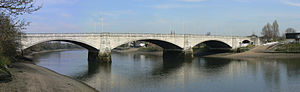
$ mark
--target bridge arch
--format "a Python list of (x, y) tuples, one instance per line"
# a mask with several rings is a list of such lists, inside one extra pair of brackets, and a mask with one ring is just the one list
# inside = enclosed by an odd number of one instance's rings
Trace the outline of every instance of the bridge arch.
[(24, 48), (23, 46), (23, 50), (25, 50), (35, 45), (40, 44), (44, 42), (57, 41), (67, 42), (75, 44), (87, 49), (90, 51), (98, 51), (98, 49), (94, 47), (93, 46), (80, 41), (70, 40), (63, 39), (65, 40), (61, 39), (57, 39), (55, 40), (48, 40), (38, 41), (28, 45), (27, 44)]
[(248, 40), (243, 40), (242, 43), (247, 44), (245, 43), (250, 43), (250, 41)]
[(140, 41), (149, 42), (153, 44), (157, 45), (164, 49), (169, 49), (176, 50), (174, 49), (178, 50), (182, 50), (183, 48), (171, 42), (163, 40), (157, 39), (140, 39), (136, 40), (132, 40), (120, 43), (113, 46), (112, 45), (112, 49), (113, 49), (124, 44), (129, 43), (135, 41)]
[(227, 43), (219, 40), (208, 40), (201, 42), (191, 47), (194, 47), (200, 44), (207, 44), (205, 45), (211, 48), (223, 48), (221, 49), (225, 48), (230, 49), (233, 47), (231, 46)]

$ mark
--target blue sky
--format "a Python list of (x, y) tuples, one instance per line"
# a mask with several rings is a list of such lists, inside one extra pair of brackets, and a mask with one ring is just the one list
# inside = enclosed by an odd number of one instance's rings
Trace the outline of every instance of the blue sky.
[[(259, 35), (263, 26), (268, 23), (272, 23), (276, 19), (278, 22), (282, 33), (286, 28), (291, 27), (300, 30), (300, 0), (40, 0), (36, 3), (43, 6), (40, 10), (30, 15), (26, 15), (24, 16), (26, 20), (31, 22), (31, 24), (25, 32), (30, 33), (72, 33), (95, 32), (101, 32), (100, 19), (102, 16), (104, 19), (104, 32), (123, 33), (169, 33), (170, 26), (171, 24), (176, 31), (176, 33), (203, 34), (210, 32), (214, 35), (251, 35), (253, 32)], [(185, 31), (182, 30), (182, 26), (183, 22)]]

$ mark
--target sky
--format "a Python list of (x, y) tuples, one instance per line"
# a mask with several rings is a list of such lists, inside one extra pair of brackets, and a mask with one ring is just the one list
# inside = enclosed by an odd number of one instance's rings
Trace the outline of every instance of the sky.
[[(39, 11), (23, 16), (25, 20), (31, 22), (30, 26), (24, 31), (27, 33), (85, 33), (100, 32), (123, 33), (164, 33), (162, 34), (170, 33), (170, 29), (172, 29), (179, 34), (185, 33), (186, 34), (205, 34), (209, 32), (213, 35), (224, 35), (247, 36), (254, 33), (260, 35), (263, 26), (276, 20), (278, 21), (280, 31), (283, 33), (286, 29), (290, 27), (300, 31), (300, 0), (38, 0), (35, 5), (42, 5), (42, 7)], [(102, 30), (101, 17), (103, 18), (103, 32)]]

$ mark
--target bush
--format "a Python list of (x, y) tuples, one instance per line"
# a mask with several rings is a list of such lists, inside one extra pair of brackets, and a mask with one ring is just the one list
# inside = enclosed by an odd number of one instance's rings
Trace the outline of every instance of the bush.
[[(18, 48), (21, 46), (20, 43), (20, 38), (21, 34), (22, 34), (20, 30), (23, 28), (18, 28), (14, 26), (16, 26), (10, 17), (6, 15), (2, 14), (0, 14), (0, 52), (2, 52), (1, 55), (7, 58), (11, 61), (16, 61), (16, 58), (18, 54), (17, 49)], [(22, 26), (21, 24), (20, 26)]]
[(275, 51), (286, 52), (300, 52), (300, 44), (296, 43), (292, 43), (288, 44), (285, 44), (276, 48)]
[(11, 81), (12, 79), (11, 73), (10, 73), (8, 68), (7, 65), (9, 65), (11, 63), (9, 59), (8, 58), (3, 56), (4, 55), (0, 55), (0, 81)]
[(245, 47), (248, 48), (250, 49), (255, 47), (255, 45), (249, 45)]
[[(18, 53), (17, 51), (20, 46), (20, 38), (21, 32), (19, 31), (23, 28), (17, 27), (16, 28), (15, 22), (8, 16), (2, 13), (0, 13), (0, 81), (4, 81), (11, 80), (11, 74), (8, 69), (7, 65), (8, 65), (12, 62), (16, 62), (17, 60)], [(22, 26), (22, 25), (23, 24), (19, 25)]]

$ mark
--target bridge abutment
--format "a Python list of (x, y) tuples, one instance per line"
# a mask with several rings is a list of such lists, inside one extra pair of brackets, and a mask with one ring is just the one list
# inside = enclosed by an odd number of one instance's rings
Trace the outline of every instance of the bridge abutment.
[(191, 48), (189, 49), (187, 49), (183, 51), (184, 55), (184, 59), (193, 59), (194, 58), (193, 49)]
[(101, 50), (98, 54), (98, 60), (102, 63), (111, 63), (112, 62), (111, 55), (111, 51), (107, 51), (101, 52)]

